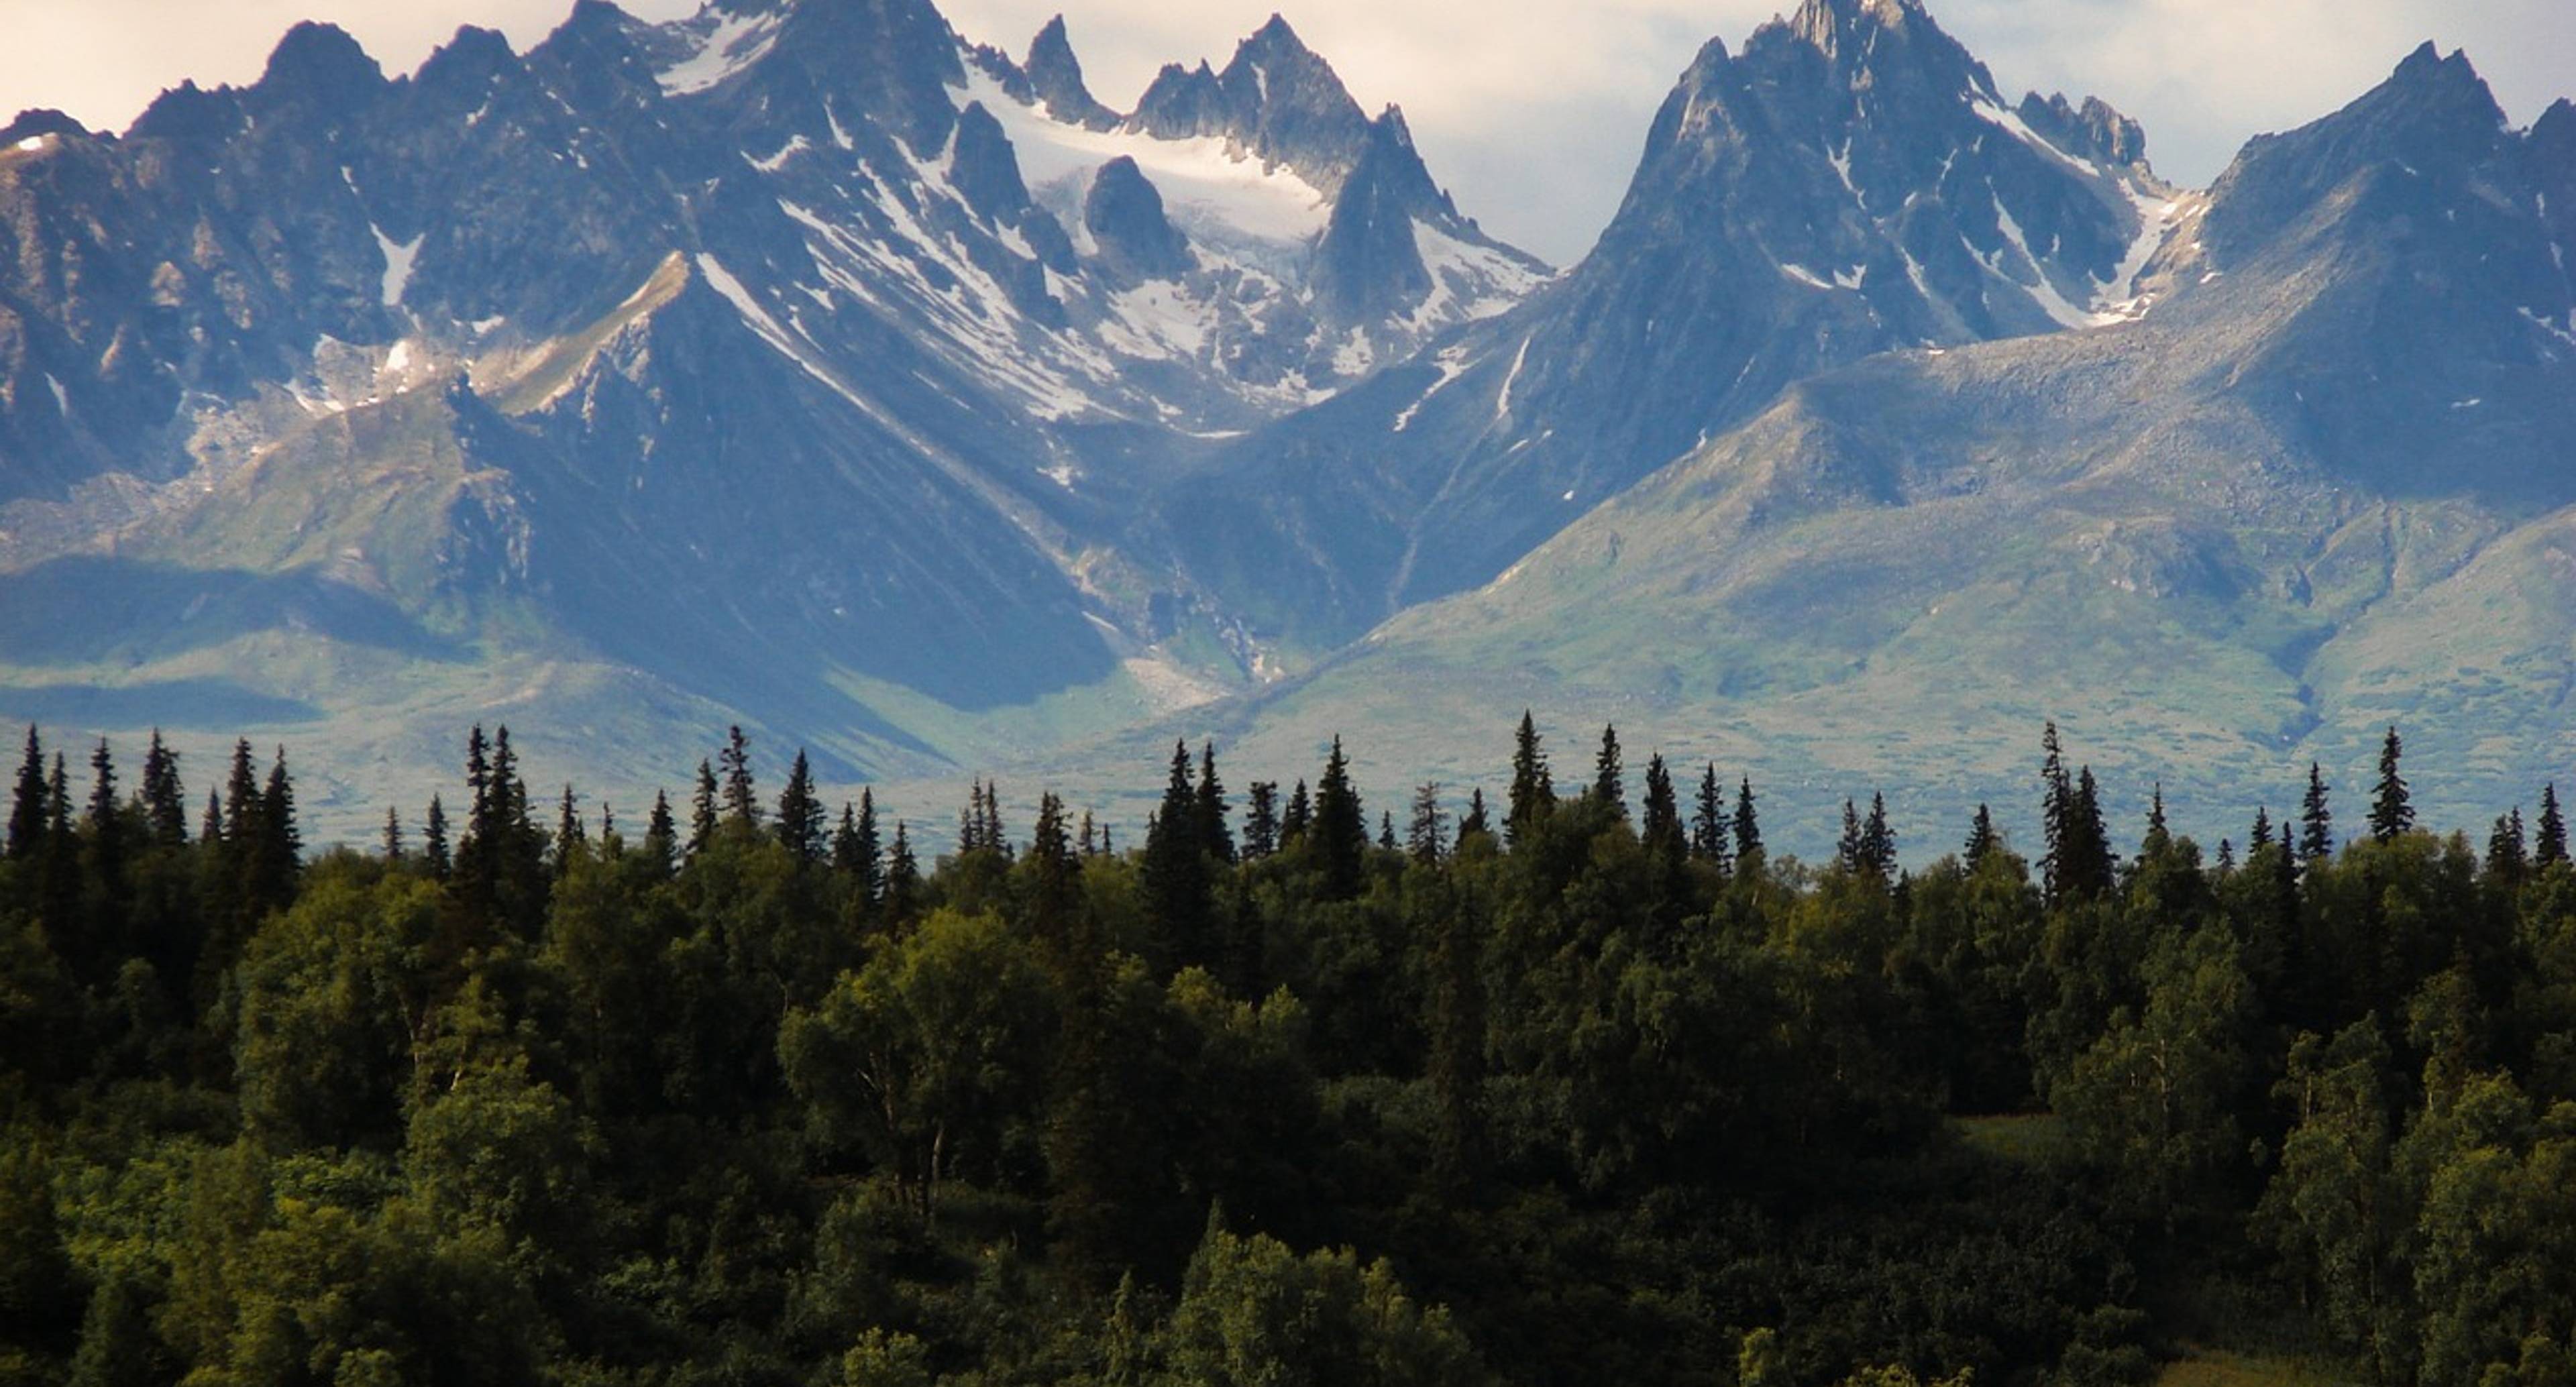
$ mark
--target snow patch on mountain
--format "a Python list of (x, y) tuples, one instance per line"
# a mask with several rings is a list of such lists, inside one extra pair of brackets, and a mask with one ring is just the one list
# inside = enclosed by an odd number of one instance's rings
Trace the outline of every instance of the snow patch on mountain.
[(720, 15), (687, 56), (654, 74), (666, 96), (684, 96), (706, 91), (759, 62), (775, 44), (783, 19), (781, 11), (754, 15)]

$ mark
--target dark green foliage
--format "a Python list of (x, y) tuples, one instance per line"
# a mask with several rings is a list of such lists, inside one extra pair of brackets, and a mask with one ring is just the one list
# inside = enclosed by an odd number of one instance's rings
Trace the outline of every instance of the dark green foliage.
[(2318, 764), (2312, 761), (2302, 809), (2298, 854), (2302, 862), (2314, 862), (2329, 856), (2333, 849), (2332, 817), (2328, 799), (2328, 792)]
[(2536, 829), (2533, 857), (2535, 865), (2545, 868), (2551, 864), (2568, 861), (2566, 825), (2560, 809), (2553, 782), (2544, 786)]
[(2413, 828), (2415, 820), (2407, 785), (2400, 773), (2401, 742), (2396, 728), (2392, 725), (2387, 730), (2379, 760), (2378, 774), (2370, 817), (2370, 827), (2373, 838), (2384, 843)]
[(709, 766), (704, 837), (682, 860), (669, 803), (658, 798), (639, 852), (586, 832), (572, 788), (539, 833), (505, 732), (468, 740), (469, 815), (452, 864), (436, 799), (416, 853), (303, 852), (283, 753), (262, 779), (242, 744), (207, 833), (167, 835), (175, 761), (124, 796), (110, 748), (92, 751), (88, 792), (31, 736), (22, 844), (0, 859), (0, 1382), (1147, 1383), (2144, 1381), (2158, 1351), (2254, 1326), (2382, 1385), (2563, 1381), (2576, 1297), (2576, 877), (2527, 849), (2518, 812), (2497, 818), (2484, 852), (2401, 825), (2307, 859), (2264, 818), (2242, 865), (2209, 866), (2153, 803), (2134, 859), (2120, 863), (2099, 829), (2100, 786), (2052, 752), (2042, 788), (2054, 855), (2040, 882), (1981, 810), (1961, 854), (1900, 867), (1883, 796), (1851, 807), (1834, 869), (1766, 855), (1745, 782), (1730, 813), (1708, 767), (1688, 819), (1662, 757), (1649, 757), (1634, 821), (1610, 792), (1556, 801), (1526, 719), (1510, 842), (1422, 786), (1403, 853), (1375, 849), (1338, 742), (1312, 797), (1257, 781), (1234, 862), (1211, 749), (1175, 748), (1165, 806), (1140, 853), (1122, 857), (1044, 793), (1023, 849), (1008, 842), (995, 788), (976, 782), (961, 851), (925, 875), (901, 821), (881, 852), (872, 794), (825, 825), (801, 761), (767, 826), (734, 812)]

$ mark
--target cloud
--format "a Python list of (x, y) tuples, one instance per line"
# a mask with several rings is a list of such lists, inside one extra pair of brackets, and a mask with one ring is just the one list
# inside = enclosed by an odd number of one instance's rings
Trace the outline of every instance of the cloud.
[[(1016, 52), (1061, 7), (1097, 95), (1126, 108), (1164, 61), (1226, 60), (1235, 42), (1280, 8), (1368, 106), (1402, 104), (1433, 171), (1489, 229), (1563, 263), (1581, 255), (1626, 190), (1652, 112), (1695, 51), (1712, 36), (1735, 48), (1785, 0), (1779, 0), (1396, 0), (945, 0), (943, 8), (966, 36)], [(2555, 0), (1929, 0), (1936, 19), (1984, 59), (2007, 94), (2031, 88), (2098, 95), (2144, 122), (2158, 168), (2183, 182), (2206, 183), (2250, 134), (2297, 125), (2334, 109), (2378, 81), (2419, 41), (2466, 48), (2516, 121), (2530, 121), (2551, 98), (2576, 92), (2576, 4)], [(499, 28), (525, 48), (567, 13), (567, 0), (162, 0), (0, 0), (12, 40), (0, 54), (0, 106), (57, 105), (96, 125), (121, 127), (160, 89), (188, 76), (203, 82), (254, 80), (275, 37), (300, 18), (329, 18), (352, 30), (391, 71), (409, 70), (464, 22)], [(627, 9), (656, 18), (687, 12), (691, 0), (630, 0)]]

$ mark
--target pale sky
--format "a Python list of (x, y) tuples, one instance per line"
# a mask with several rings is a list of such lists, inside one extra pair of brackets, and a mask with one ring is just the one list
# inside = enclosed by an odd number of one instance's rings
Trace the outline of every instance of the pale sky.
[[(1061, 8), (1097, 96), (1127, 110), (1160, 63), (1210, 58), (1221, 67), (1236, 42), (1278, 8), (1338, 70), (1365, 108), (1402, 104), (1434, 174), (1488, 230), (1563, 264), (1583, 254), (1625, 190), (1652, 113), (1699, 45), (1714, 35), (1734, 51), (1784, 0), (1196, 0), (944, 0), (942, 7), (965, 36), (1020, 54), (1042, 21)], [(2028, 89), (2098, 95), (2145, 123), (2151, 158), (2166, 177), (2198, 186), (2213, 178), (2249, 134), (2304, 124), (2372, 86), (2420, 41), (2466, 50), (2516, 124), (2529, 123), (2554, 97), (2576, 94), (2576, 0), (1928, 0), (1935, 18), (1986, 62), (2009, 97)], [(97, 127), (121, 129), (157, 91), (192, 76), (202, 84), (254, 81), (278, 36), (298, 18), (327, 18), (352, 31), (390, 71), (409, 71), (462, 23), (500, 28), (523, 50), (569, 13), (569, 0), (0, 0), (0, 111), (56, 106)], [(695, 0), (626, 0), (630, 11), (662, 19), (691, 11)]]

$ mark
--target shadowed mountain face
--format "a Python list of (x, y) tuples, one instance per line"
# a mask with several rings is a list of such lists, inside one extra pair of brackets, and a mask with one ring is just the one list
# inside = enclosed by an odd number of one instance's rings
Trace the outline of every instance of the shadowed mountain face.
[(1401, 615), (1328, 670), (1263, 702), (1233, 728), (1248, 749), (1303, 746), (1322, 728), (1368, 727), (1415, 776), (1490, 777), (1513, 710), (1531, 703), (1585, 734), (1615, 720), (1629, 744), (1751, 771), (1794, 823), (1829, 827), (1835, 802), (1879, 785), (1913, 787), (1898, 821), (1940, 851), (1980, 802), (2026, 785), (2041, 722), (2053, 717), (2133, 795), (2155, 771), (2206, 842), (2242, 834), (2258, 803), (2290, 804), (2312, 759), (2357, 796), (2384, 726), (2399, 724), (2436, 822), (2477, 823), (2522, 799), (2576, 752), (2576, 608), (2564, 599), (2576, 534), (2576, 304), (2545, 190), (2567, 175), (2558, 121), (2513, 132), (2465, 61), (2425, 49), (2343, 113), (2252, 145), (2213, 189), (2195, 235), (2165, 248), (2166, 298), (2141, 321), (1966, 347), (1895, 352), (1797, 383), (1765, 410), (1590, 512), (1482, 589)]
[[(1118, 543), (1132, 508), (1215, 436), (1324, 399), (1434, 334), (1514, 303), (1546, 270), (1478, 232), (1432, 184), (1393, 110), (1372, 122), (1281, 20), (1244, 42), (1205, 128), (1112, 113), (1090, 96), (1060, 20), (1040, 34), (1025, 66), (966, 42), (920, 0), (729, 0), (666, 26), (587, 0), (533, 52), (468, 28), (411, 77), (390, 78), (340, 30), (297, 26), (252, 88), (171, 91), (121, 137), (31, 112), (0, 152), (0, 575), (31, 602), (20, 627), (82, 633), (0, 647), (13, 686), (33, 690), (154, 677), (181, 699), (217, 667), (365, 739), (412, 716), (440, 724), (576, 669), (589, 690), (626, 690), (828, 748), (847, 766), (929, 767), (988, 746), (965, 728), (1007, 709), (1048, 736), (1154, 711), (1240, 681), (1253, 653), (1220, 611), (1156, 556)], [(380, 628), (444, 651), (437, 670), (387, 682), (389, 645)], [(587, 721), (586, 693), (548, 712)]]
[(1915, 5), (1897, 0), (1811, 0), (1793, 19), (1764, 26), (1735, 56), (1712, 42), (1678, 83), (1655, 120), (1631, 191), (1591, 257), (1516, 310), (1461, 332), (1424, 358), (1324, 407), (1285, 420), (1230, 450), (1224, 467), (1184, 493), (1200, 571), (1279, 629), (1330, 644), (1410, 603), (1481, 582), (1586, 510), (1814, 372), (1888, 349), (2043, 333), (2138, 315), (2154, 297), (2142, 275), (2151, 253), (2195, 205), (2152, 177), (2137, 127), (2098, 102), (2005, 101), (1989, 74)]

